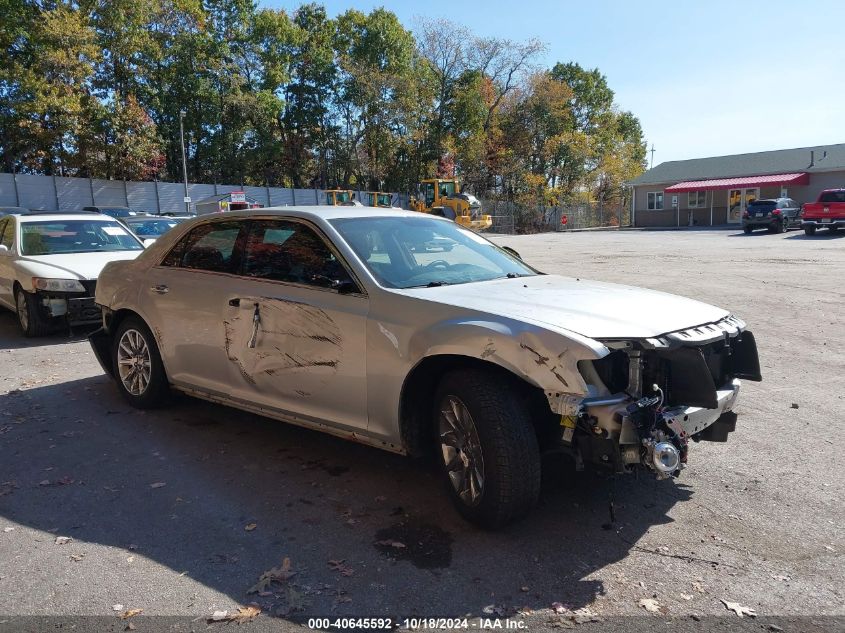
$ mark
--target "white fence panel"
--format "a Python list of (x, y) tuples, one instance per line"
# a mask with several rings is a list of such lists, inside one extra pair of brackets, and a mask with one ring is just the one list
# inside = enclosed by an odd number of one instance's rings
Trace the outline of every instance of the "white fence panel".
[(153, 214), (158, 213), (158, 201), (156, 193), (156, 182), (127, 182), (127, 206), (135, 210)]
[(290, 206), (294, 205), (294, 190), (287, 188), (270, 188), (270, 206)]
[(20, 206), (36, 209), (56, 210), (56, 193), (53, 177), (20, 174), (16, 176), (20, 201)]
[(13, 174), (4, 174), (0, 174), (0, 206), (18, 206), (18, 202), (16, 193), (15, 178)]
[(293, 193), (295, 200), (292, 204), (301, 205), (310, 205), (325, 204), (325, 192), (320, 190), (308, 189), (294, 189)]
[(91, 187), (93, 191), (94, 204), (98, 206), (127, 206), (126, 201), (125, 189), (123, 181), (93, 179), (91, 182)]
[(177, 213), (185, 211), (184, 194), (184, 185), (181, 183), (173, 183), (157, 182), (160, 211)]
[(94, 203), (91, 191), (91, 184), (89, 180), (85, 179), (62, 177), (55, 177), (55, 183), (59, 209), (65, 211), (80, 210), (84, 207), (93, 205)]
[(263, 206), (269, 206), (268, 192), (266, 187), (247, 186), (242, 189), (245, 192), (246, 196), (254, 199)]

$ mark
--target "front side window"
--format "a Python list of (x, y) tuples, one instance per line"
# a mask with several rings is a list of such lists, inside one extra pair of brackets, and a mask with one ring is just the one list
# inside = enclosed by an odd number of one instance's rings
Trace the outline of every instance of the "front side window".
[(663, 192), (649, 192), (647, 195), (647, 210), (662, 210), (663, 208), (664, 195)]
[(423, 193), (426, 205), (427, 206), (431, 206), (435, 201), (435, 187), (434, 183), (423, 183)]
[(359, 258), (382, 285), (393, 288), (428, 287), (486, 281), (504, 278), (537, 275), (536, 271), (480, 236), (454, 223), (425, 217), (416, 218), (396, 217), (365, 217), (361, 218), (340, 218), (330, 221)]
[(706, 191), (696, 191), (694, 192), (689, 192), (688, 197), (688, 208), (704, 208), (706, 205)]
[(243, 223), (236, 221), (226, 222), (214, 222), (196, 227), (175, 246), (164, 259), (161, 265), (216, 272), (232, 272), (237, 268), (238, 240)]
[(335, 288), (352, 280), (348, 272), (322, 238), (310, 227), (300, 222), (284, 220), (259, 220), (252, 222), (245, 246), (244, 252), (243, 275), (250, 277), (328, 288)]
[(31, 256), (94, 252), (131, 251), (143, 250), (143, 244), (122, 225), (116, 221), (65, 220), (67, 221), (24, 221), (21, 226), (21, 254)]

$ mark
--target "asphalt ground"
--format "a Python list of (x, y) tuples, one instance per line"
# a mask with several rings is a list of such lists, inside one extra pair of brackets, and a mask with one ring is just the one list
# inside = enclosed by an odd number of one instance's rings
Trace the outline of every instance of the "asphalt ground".
[[(728, 442), (693, 444), (688, 466), (677, 481), (657, 481), (649, 475), (612, 478), (588, 473), (573, 475), (549, 462), (541, 504), (529, 518), (498, 532), (482, 532), (463, 522), (452, 509), (430, 465), (184, 396), (163, 411), (139, 412), (128, 407), (99, 367), (81, 330), (28, 341), (19, 336), (13, 314), (0, 311), (0, 630), (213, 630), (232, 625), (207, 619), (254, 603), (262, 614), (243, 631), (309, 628), (311, 618), (387, 617), (402, 627), (406, 618), (439, 617), (467, 618), (467, 628), (618, 630), (845, 630), (845, 521), (842, 449), (845, 445), (845, 235), (757, 234), (711, 230), (670, 232), (627, 231), (495, 237), (545, 272), (638, 285), (685, 295), (727, 308), (747, 321), (759, 344), (764, 382), (743, 385), (737, 429)], [(755, 611), (740, 619), (723, 601)], [(262, 586), (260, 579), (267, 570), (277, 579)], [(124, 620), (118, 616), (138, 608), (143, 612)]]

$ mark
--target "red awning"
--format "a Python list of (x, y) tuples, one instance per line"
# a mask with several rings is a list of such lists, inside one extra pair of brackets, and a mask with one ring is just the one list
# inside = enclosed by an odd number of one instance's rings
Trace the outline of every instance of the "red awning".
[(711, 190), (723, 190), (739, 188), (780, 185), (788, 185), (799, 186), (809, 184), (809, 173), (791, 173), (789, 174), (774, 174), (757, 176), (681, 182), (666, 188), (664, 192), (671, 193)]

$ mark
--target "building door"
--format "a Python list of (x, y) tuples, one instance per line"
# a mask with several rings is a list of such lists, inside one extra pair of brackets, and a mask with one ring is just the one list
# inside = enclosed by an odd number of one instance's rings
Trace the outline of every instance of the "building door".
[(748, 205), (759, 197), (759, 188), (747, 188), (745, 189), (732, 189), (728, 191), (728, 212), (727, 221), (732, 224), (737, 223), (741, 223), (743, 214), (747, 209)]

